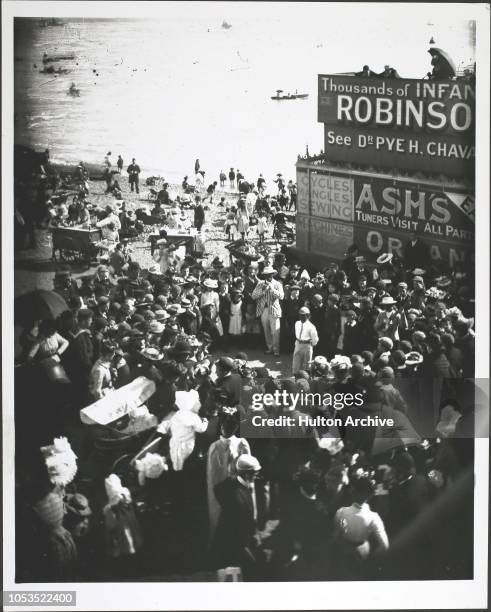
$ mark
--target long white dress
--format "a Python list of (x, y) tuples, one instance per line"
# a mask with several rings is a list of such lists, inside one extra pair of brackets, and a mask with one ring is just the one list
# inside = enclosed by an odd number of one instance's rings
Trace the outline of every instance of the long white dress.
[(219, 314), (219, 304), (220, 306), (219, 296), (217, 292), (212, 290), (205, 290), (202, 294), (200, 300), (200, 306), (202, 309), (205, 305), (212, 304), (213, 306), (213, 310), (212, 317), (221, 337), (223, 334), (223, 328)]
[(230, 311), (229, 334), (234, 335), (242, 335), (242, 300), (237, 303), (231, 302)]
[(215, 486), (230, 476), (234, 476), (236, 472), (235, 468), (237, 458), (243, 454), (250, 454), (250, 446), (246, 439), (236, 437), (235, 435), (228, 438), (222, 437), (216, 441), (209, 447), (207, 459), (207, 482), (208, 498), (209, 520), (209, 543), (213, 542), (213, 537), (220, 517), (221, 507), (215, 496)]

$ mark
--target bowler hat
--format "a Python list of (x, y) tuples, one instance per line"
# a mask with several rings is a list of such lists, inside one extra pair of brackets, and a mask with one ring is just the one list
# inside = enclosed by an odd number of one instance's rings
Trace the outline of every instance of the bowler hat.
[(71, 513), (81, 517), (90, 516), (92, 513), (88, 500), (85, 496), (79, 493), (67, 495), (65, 505), (66, 510)]

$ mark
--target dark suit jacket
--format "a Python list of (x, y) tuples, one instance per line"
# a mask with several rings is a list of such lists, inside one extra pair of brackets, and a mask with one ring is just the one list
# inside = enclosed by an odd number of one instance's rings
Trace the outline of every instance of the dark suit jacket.
[(255, 546), (254, 536), (256, 532), (256, 524), (254, 518), (254, 510), (251, 492), (235, 478), (229, 478), (215, 486), (215, 494), (222, 510), (216, 532), (214, 547), (215, 559), (219, 566), (224, 567), (228, 565), (240, 565), (244, 557), (244, 548), (248, 547), (253, 550)]
[(231, 373), (231, 374), (221, 379), (218, 379), (216, 385), (226, 393), (229, 397), (231, 406), (234, 406), (240, 403), (241, 394), (241, 390), (242, 384), (240, 375), (235, 373)]
[(408, 480), (393, 487), (390, 492), (390, 515), (388, 528), (389, 533), (393, 535), (401, 531), (420, 514), (428, 502), (428, 486), (424, 476), (417, 474)]
[(405, 245), (403, 254), (405, 263), (407, 269), (420, 268), (427, 269), (430, 255), (428, 246), (418, 239), (413, 246), (410, 241)]

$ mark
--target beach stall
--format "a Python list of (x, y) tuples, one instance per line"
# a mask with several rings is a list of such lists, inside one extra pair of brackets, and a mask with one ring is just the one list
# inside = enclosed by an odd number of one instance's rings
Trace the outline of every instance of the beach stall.
[(97, 255), (98, 249), (96, 245), (101, 239), (101, 230), (96, 228), (86, 229), (70, 227), (51, 227), (52, 241), (52, 258), (56, 260), (56, 252), (58, 252), (60, 259), (67, 261), (84, 261), (89, 265), (92, 258)]

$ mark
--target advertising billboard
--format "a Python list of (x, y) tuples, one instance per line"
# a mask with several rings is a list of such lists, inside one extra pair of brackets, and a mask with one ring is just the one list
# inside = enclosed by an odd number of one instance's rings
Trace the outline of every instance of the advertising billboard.
[(308, 171), (297, 169), (297, 184), (298, 188), (297, 201), (297, 212), (302, 214), (312, 215), (316, 217), (332, 219), (348, 222), (352, 222), (354, 218), (353, 204), (354, 198), (354, 186), (353, 179), (348, 176), (312, 170)]
[(353, 224), (346, 224), (313, 217), (309, 218), (309, 252), (322, 255), (327, 254), (331, 257), (338, 259), (344, 258), (347, 250), (354, 240), (354, 229)]
[(353, 221), (353, 179), (343, 176), (314, 172), (310, 172), (310, 210), (311, 214), (318, 217), (334, 219), (348, 222)]
[(475, 226), (474, 217), (475, 202), (473, 194), (454, 191), (435, 185), (423, 185), (398, 179), (380, 178), (353, 172), (348, 175), (343, 175), (316, 168), (299, 168), (297, 176), (299, 191), (302, 195), (301, 213), (297, 214), (297, 248), (312, 253), (335, 258), (342, 258), (348, 246), (355, 241), (361, 251), (367, 255), (377, 256), (385, 252), (395, 253), (401, 256), (403, 248), (410, 238), (412, 231), (428, 244), (432, 258), (445, 260), (452, 263), (473, 258)]
[(474, 197), (469, 194), (446, 192), (422, 186), (384, 179), (364, 179), (357, 177), (354, 181), (354, 220), (356, 224), (373, 226), (382, 229), (388, 229), (402, 233), (417, 232), (421, 238), (455, 241), (472, 244), (474, 239)]
[(469, 81), (362, 78), (354, 76), (318, 75), (318, 120), (325, 125), (325, 153), (330, 160), (409, 170), (420, 170), (454, 176), (473, 176), (475, 163), (475, 86)]

